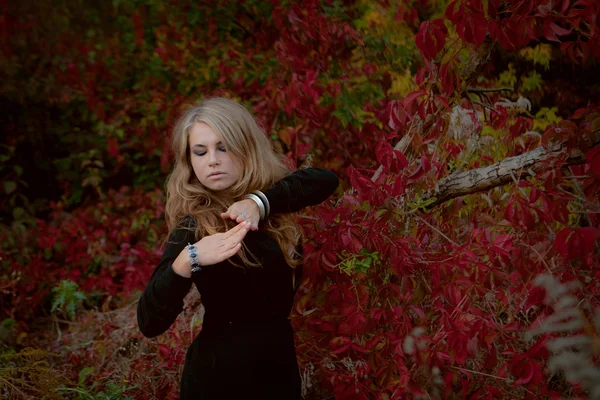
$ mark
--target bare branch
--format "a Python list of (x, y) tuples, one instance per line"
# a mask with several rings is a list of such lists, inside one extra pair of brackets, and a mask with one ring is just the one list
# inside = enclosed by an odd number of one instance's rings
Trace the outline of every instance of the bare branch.
[[(483, 191), (512, 182), (514, 176), (523, 179), (531, 176), (543, 168), (548, 163), (560, 156), (566, 157), (566, 164), (571, 165), (585, 163), (585, 155), (578, 150), (574, 150), (567, 154), (564, 144), (552, 144), (547, 147), (539, 147), (531, 151), (518, 156), (510, 157), (489, 166), (480, 168), (474, 170), (454, 173), (441, 180), (437, 185), (435, 189), (426, 194), (422, 200), (425, 202), (435, 197), (434, 202), (427, 207), (433, 207), (454, 198)], [(600, 131), (596, 131), (592, 146), (600, 145)]]
[(485, 108), (490, 110), (491, 111), (498, 113), (498, 111), (492, 107), (481, 102), (477, 101), (474, 100), (473, 103), (481, 106)]
[(497, 88), (488, 88), (472, 87), (468, 87), (465, 91), (472, 93), (482, 93), (493, 92), (510, 91), (514, 91), (514, 89), (512, 88), (507, 87)]
[(428, 222), (417, 215), (416, 214), (416, 218), (428, 226), (439, 234), (447, 240), (453, 245), (458, 248), (459, 247), (461, 247), (459, 245), (447, 236), (437, 228), (432, 225)]

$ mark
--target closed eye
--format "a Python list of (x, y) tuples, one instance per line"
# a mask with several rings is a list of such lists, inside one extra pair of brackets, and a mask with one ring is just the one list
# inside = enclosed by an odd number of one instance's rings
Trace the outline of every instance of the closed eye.
[[(195, 151), (194, 154), (198, 156), (203, 156), (208, 152), (206, 151)], [(222, 152), (227, 152), (226, 148), (223, 146), (219, 146), (217, 149)]]

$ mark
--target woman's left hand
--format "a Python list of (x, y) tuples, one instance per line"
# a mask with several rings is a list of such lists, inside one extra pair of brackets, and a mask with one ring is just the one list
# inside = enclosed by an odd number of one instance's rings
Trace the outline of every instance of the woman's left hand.
[(229, 218), (239, 223), (246, 221), (251, 222), (251, 230), (256, 231), (258, 230), (258, 226), (260, 219), (259, 207), (253, 200), (249, 199), (245, 199), (234, 203), (230, 206), (226, 212), (221, 213), (221, 217), (225, 219)]

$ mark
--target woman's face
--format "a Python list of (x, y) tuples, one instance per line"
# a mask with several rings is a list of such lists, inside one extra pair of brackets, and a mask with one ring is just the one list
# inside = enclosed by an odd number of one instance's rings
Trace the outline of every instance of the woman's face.
[(241, 167), (242, 163), (239, 159), (228, 152), (220, 136), (215, 133), (211, 127), (204, 123), (196, 122), (191, 129), (188, 140), (188, 144), (190, 149), (190, 158), (194, 173), (203, 186), (211, 190), (216, 191), (227, 189), (237, 182), (241, 174)]

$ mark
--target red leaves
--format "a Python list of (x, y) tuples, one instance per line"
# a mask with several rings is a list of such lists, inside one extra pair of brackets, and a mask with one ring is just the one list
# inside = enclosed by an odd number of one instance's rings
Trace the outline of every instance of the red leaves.
[(387, 104), (386, 110), (389, 116), (388, 121), (388, 125), (392, 130), (397, 131), (404, 129), (406, 125), (412, 118), (407, 111), (404, 106), (402, 102), (396, 100), (392, 100)]
[(586, 158), (590, 166), (590, 171), (600, 179), (600, 147), (596, 147), (589, 150), (586, 154)]
[(545, 20), (544, 31), (545, 38), (551, 41), (560, 42), (556, 35), (563, 36), (571, 34), (572, 30), (563, 28), (559, 26), (554, 22), (550, 20)]
[(516, 385), (521, 385), (529, 383), (537, 372), (539, 376), (538, 379), (542, 377), (541, 372), (537, 363), (530, 361), (523, 361), (523, 364), (520, 365), (516, 364), (514, 369), (513, 374), (519, 377), (515, 382)]
[(109, 139), (107, 140), (108, 144), (108, 152), (111, 156), (116, 158), (119, 154), (118, 144), (116, 140), (114, 139)]
[(524, 22), (511, 18), (496, 21), (491, 25), (490, 30), (491, 35), (493, 36), (504, 49), (514, 51), (522, 47), (526, 40), (525, 37), (525, 27)]
[[(154, 237), (160, 236), (158, 227), (152, 222), (162, 214), (160, 197), (154, 191), (143, 193), (143, 190), (124, 187), (120, 191), (109, 190), (105, 201), (80, 208), (72, 212), (66, 212), (61, 204), (53, 205), (47, 222), (30, 229), (27, 236), (37, 239), (35, 249), (31, 254), (32, 262), (37, 265), (44, 265), (44, 268), (31, 268), (16, 264), (12, 268), (26, 278), (19, 282), (15, 292), (14, 302), (21, 305), (15, 310), (17, 318), (27, 318), (40, 312), (43, 298), (49, 294), (52, 287), (46, 282), (59, 282), (62, 278), (77, 281), (82, 291), (100, 290), (106, 296), (132, 292), (143, 288), (148, 281), (153, 268), (160, 257), (159, 252), (149, 250), (148, 234)], [(112, 261), (107, 263), (102, 261), (109, 255)], [(142, 218), (145, 222), (139, 223)]]
[(393, 173), (398, 173), (408, 165), (408, 161), (404, 155), (399, 150), (394, 150), (390, 144), (386, 140), (381, 140), (378, 145), (376, 151), (376, 158), (380, 165), (384, 167), (384, 170)]
[(596, 54), (600, 52), (600, 36), (588, 28), (596, 24), (598, 8), (590, 2), (580, 1), (574, 4), (567, 0), (555, 2), (546, 2), (534, 8), (535, 2), (518, 2), (508, 6), (502, 6), (502, 2), (494, 1), (488, 2), (488, 16), (486, 14), (481, 0), (455, 0), (446, 9), (446, 17), (455, 25), (457, 33), (463, 41), (477, 45), (483, 44), (487, 33), (503, 47), (508, 50), (517, 50), (531, 41), (545, 40), (560, 43), (566, 38), (577, 40), (561, 49), (576, 63), (580, 63), (589, 57), (590, 53)]
[(417, 46), (427, 58), (432, 59), (444, 48), (448, 31), (442, 19), (438, 19), (431, 21), (424, 21), (421, 23), (419, 31), (414, 39)]
[(450, 97), (453, 93), (457, 85), (458, 78), (456, 74), (456, 71), (450, 68), (449, 64), (443, 64), (440, 69), (441, 84), (442, 92), (443, 93)]
[(368, 178), (363, 175), (357, 170), (352, 166), (347, 167), (347, 173), (351, 183), (352, 187), (357, 190), (360, 199), (364, 200), (369, 198), (374, 189), (374, 183)]
[(510, 127), (509, 131), (512, 138), (516, 138), (520, 136), (526, 132), (532, 129), (533, 125), (533, 121), (529, 118), (517, 117), (515, 123)]
[(509, 366), (512, 373), (516, 378), (515, 384), (520, 385), (530, 384), (533, 385), (538, 385), (543, 381), (544, 377), (542, 370), (542, 366), (540, 361), (547, 357), (549, 353), (545, 346), (548, 338), (543, 338), (537, 341), (527, 352), (514, 356), (509, 362)]
[(353, 232), (353, 229), (348, 229), (342, 232), (340, 237), (343, 245), (345, 249), (352, 253), (359, 253), (362, 248), (364, 247), (357, 237), (355, 232)]
[(167, 345), (163, 344), (158, 344), (157, 346), (162, 357), (167, 358), (171, 355), (171, 350)]
[(511, 198), (508, 203), (504, 215), (505, 219), (515, 226), (518, 226), (526, 230), (532, 230), (539, 219), (535, 210), (524, 200), (520, 198)]
[(358, 310), (353, 312), (344, 319), (340, 324), (338, 328), (338, 332), (344, 335), (346, 335), (358, 333), (362, 333), (367, 321), (365, 314), (361, 311)]
[(583, 42), (565, 42), (561, 44), (561, 51), (567, 55), (575, 64), (580, 64), (584, 62), (588, 58), (590, 54), (590, 44)]
[(426, 155), (421, 156), (419, 164), (416, 170), (409, 176), (407, 180), (407, 184), (413, 183), (417, 181), (427, 174), (431, 169), (431, 163), (429, 159)]
[(138, 46), (143, 46), (144, 31), (142, 18), (140, 14), (138, 13), (134, 13), (131, 17), (136, 35), (136, 45)]
[(337, 336), (330, 340), (329, 345), (332, 354), (338, 354), (346, 351), (350, 349), (352, 345), (352, 340), (348, 337)]
[(476, 45), (481, 45), (484, 41), (488, 29), (488, 25), (481, 0), (461, 1), (454, 0), (446, 9), (446, 16), (456, 27), (456, 31), (463, 41)]
[(554, 245), (560, 255), (570, 260), (585, 258), (593, 252), (596, 244), (596, 240), (600, 235), (600, 230), (592, 227), (574, 228), (566, 227), (558, 233), (554, 242)]

